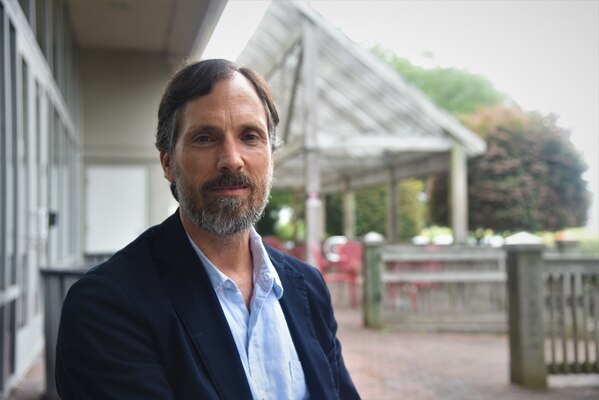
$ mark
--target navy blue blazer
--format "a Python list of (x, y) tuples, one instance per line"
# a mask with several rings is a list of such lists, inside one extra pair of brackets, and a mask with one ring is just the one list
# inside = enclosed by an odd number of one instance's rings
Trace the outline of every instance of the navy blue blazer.
[[(177, 212), (161, 224), (151, 228), (107, 261), (91, 270), (72, 286), (63, 304), (56, 353), (56, 381), (58, 392), (64, 400), (77, 399), (224, 399), (241, 400), (253, 398), (232, 336), (218, 300), (207, 275), (191, 246)], [(269, 255), (279, 275), (284, 288), (284, 294), (280, 301), (290, 332), (302, 365), (311, 399), (360, 399), (342, 359), (340, 344), (336, 337), (337, 326), (326, 284), (317, 269), (267, 246)]]

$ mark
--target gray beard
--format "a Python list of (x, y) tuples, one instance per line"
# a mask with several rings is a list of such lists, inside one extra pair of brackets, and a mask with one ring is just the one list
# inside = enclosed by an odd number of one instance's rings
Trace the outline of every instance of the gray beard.
[[(258, 199), (257, 204), (253, 204), (252, 197), (256, 193), (250, 193), (249, 204), (244, 206), (244, 199), (236, 197), (223, 197), (210, 202), (204, 202), (203, 207), (200, 207), (192, 201), (193, 196), (188, 196), (180, 182), (176, 182), (176, 189), (180, 206), (193, 223), (203, 230), (214, 235), (226, 237), (235, 235), (243, 232), (251, 228), (261, 217), (267, 204), (272, 186), (273, 173), (272, 166), (268, 173), (265, 190), (262, 198)], [(260, 190), (256, 185), (252, 190)]]
[(218, 236), (232, 236), (247, 230), (255, 224), (261, 217), (267, 202), (260, 207), (252, 208), (253, 207), (242, 208), (244, 199), (227, 197), (219, 199), (203, 208), (199, 209), (185, 195), (179, 191), (180, 206), (190, 219), (194, 223), (203, 230)]

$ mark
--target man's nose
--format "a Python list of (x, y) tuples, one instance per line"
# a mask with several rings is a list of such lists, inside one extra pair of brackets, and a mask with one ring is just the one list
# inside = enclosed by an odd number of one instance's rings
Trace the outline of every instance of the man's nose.
[(225, 171), (239, 171), (243, 165), (243, 161), (239, 146), (235, 141), (230, 139), (225, 139), (221, 147), (220, 153), (218, 156), (217, 166), (218, 170)]

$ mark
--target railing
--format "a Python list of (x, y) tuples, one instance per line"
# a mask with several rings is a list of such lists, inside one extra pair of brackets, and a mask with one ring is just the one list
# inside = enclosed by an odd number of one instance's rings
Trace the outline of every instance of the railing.
[[(428, 248), (412, 246), (384, 246), (380, 247), (367, 245), (367, 249), (377, 260), (370, 261), (369, 274), (376, 273), (380, 282), (378, 290), (379, 296), (371, 297), (365, 304), (364, 309), (378, 315), (379, 321), (370, 321), (378, 326), (390, 325), (400, 329), (444, 331), (452, 330), (463, 331), (505, 331), (507, 303), (505, 287), (506, 276), (505, 269), (505, 254), (501, 249), (474, 247), (446, 247)], [(372, 262), (377, 262), (376, 271), (372, 271)], [(366, 285), (373, 278), (365, 277)], [(364, 293), (368, 295), (368, 287)]]
[(547, 366), (549, 374), (588, 373), (599, 373), (599, 257), (585, 257), (568, 254), (545, 255), (545, 271), (544, 276), (546, 296), (546, 316), (545, 320), (546, 332), (549, 338), (546, 347), (546, 353), (548, 357)]
[[(543, 245), (512, 245), (499, 249), (448, 248), (441, 250), (430, 250), (419, 248), (366, 244), (365, 255), (363, 309), (365, 325), (378, 328), (391, 325), (405, 328), (456, 329), (467, 331), (501, 327), (507, 317), (510, 348), (510, 372), (512, 382), (532, 387), (547, 387), (547, 374), (588, 373), (599, 373), (599, 255), (591, 256), (546, 253)], [(397, 301), (393, 294), (394, 286), (401, 288), (404, 301)]]
[(79, 278), (93, 266), (98, 264), (109, 256), (107, 255), (86, 256), (82, 263), (62, 266), (54, 266), (41, 269), (44, 291), (44, 315), (45, 319), (44, 332), (46, 347), (45, 355), (46, 377), (46, 392), (43, 399), (51, 400), (60, 399), (56, 391), (55, 382), (55, 363), (56, 357), (55, 350), (57, 339), (62, 304), (69, 289)]

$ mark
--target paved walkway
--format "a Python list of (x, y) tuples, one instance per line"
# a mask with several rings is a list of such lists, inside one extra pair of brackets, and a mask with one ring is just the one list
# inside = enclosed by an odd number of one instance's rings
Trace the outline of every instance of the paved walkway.
[[(473, 334), (442, 334), (412, 333), (370, 330), (361, 327), (361, 316), (360, 311), (346, 307), (338, 306), (339, 336), (344, 346), (344, 358), (363, 400), (485, 400), (490, 399), (513, 400), (566, 400), (599, 399), (599, 375), (551, 379), (550, 389), (543, 391), (527, 390), (509, 383), (507, 339), (505, 335)], [(41, 358), (9, 399), (16, 400), (41, 400), (44, 388), (44, 374), (43, 361)]]
[(339, 307), (336, 313), (339, 324), (339, 337), (342, 342), (345, 361), (363, 400), (484, 400), (491, 399), (514, 400), (566, 400), (599, 399), (599, 375), (582, 376), (578, 377), (551, 378), (550, 389), (543, 391), (527, 390), (509, 383), (509, 350), (506, 335), (467, 334), (412, 333), (370, 330), (362, 327), (360, 311)]

